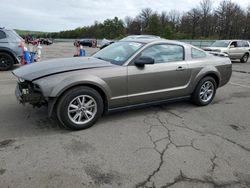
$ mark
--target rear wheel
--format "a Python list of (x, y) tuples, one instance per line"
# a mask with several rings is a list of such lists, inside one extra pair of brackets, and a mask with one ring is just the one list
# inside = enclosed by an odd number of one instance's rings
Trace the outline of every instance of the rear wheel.
[(14, 60), (12, 56), (5, 52), (0, 52), (0, 71), (6, 71), (12, 68), (14, 63)]
[(203, 106), (207, 105), (211, 103), (215, 95), (216, 91), (216, 83), (214, 79), (215, 78), (209, 77), (205, 77), (200, 81), (196, 87), (196, 88), (193, 94), (192, 95), (192, 102), (197, 105), (199, 106)]
[(75, 130), (79, 130), (86, 129), (94, 125), (97, 120), (99, 119), (102, 114), (103, 110), (103, 102), (102, 98), (99, 93), (95, 90), (91, 88), (87, 87), (77, 87), (70, 90), (63, 95), (59, 101), (58, 105), (57, 106), (57, 117), (62, 125), (66, 128)]
[(248, 61), (249, 55), (247, 52), (241, 59), (240, 58), (241, 63), (246, 63)]

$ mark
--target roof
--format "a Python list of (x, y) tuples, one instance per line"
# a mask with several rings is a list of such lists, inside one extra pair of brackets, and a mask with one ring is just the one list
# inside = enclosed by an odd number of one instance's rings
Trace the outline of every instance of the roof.
[(162, 42), (172, 44), (177, 44), (185, 46), (189, 46), (187, 45), (189, 44), (173, 40), (168, 40), (157, 36), (151, 35), (131, 35), (133, 36), (129, 36), (120, 40), (121, 41), (138, 42), (146, 44), (153, 43)]
[(11, 29), (9, 29), (4, 27), (0, 27), (0, 30), (9, 31), (13, 30)]

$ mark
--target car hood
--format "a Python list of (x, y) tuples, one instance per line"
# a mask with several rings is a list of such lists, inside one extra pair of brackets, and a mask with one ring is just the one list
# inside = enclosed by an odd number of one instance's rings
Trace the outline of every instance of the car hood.
[(223, 50), (227, 49), (223, 47), (204, 47), (206, 48), (202, 48), (206, 51), (214, 51), (217, 52), (215, 51), (220, 52), (222, 50)]
[(72, 58), (68, 58), (56, 59), (45, 61), (35, 63), (23, 66), (13, 71), (13, 74), (19, 78), (21, 78), (25, 80), (32, 81), (39, 78), (55, 74), (72, 71), (87, 69), (90, 69), (103, 67), (116, 66), (109, 62), (98, 59), (91, 57), (76, 57)]

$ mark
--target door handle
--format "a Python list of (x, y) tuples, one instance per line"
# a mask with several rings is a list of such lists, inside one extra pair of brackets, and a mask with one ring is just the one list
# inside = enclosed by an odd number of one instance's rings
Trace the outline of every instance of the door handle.
[(184, 67), (180, 66), (175, 70), (178, 71), (184, 71), (186, 69)]

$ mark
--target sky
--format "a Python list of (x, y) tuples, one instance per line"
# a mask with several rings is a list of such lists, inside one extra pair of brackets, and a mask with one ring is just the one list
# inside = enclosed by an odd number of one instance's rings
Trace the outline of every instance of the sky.
[[(102, 22), (104, 20), (108, 18), (113, 18), (116, 16), (123, 19), (127, 16), (135, 17), (143, 8), (150, 8), (155, 11), (159, 12), (166, 11), (177, 10), (182, 13), (198, 6), (200, 1), (198, 0), (21, 0), (0, 0), (0, 27), (4, 27), (12, 29), (20, 29), (25, 30), (54, 32), (59, 31), (73, 29), (80, 27), (91, 25), (96, 21)], [(250, 6), (250, 0), (231, 0), (237, 3), (243, 8)], [(220, 0), (213, 0), (215, 8), (219, 4)]]

